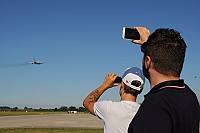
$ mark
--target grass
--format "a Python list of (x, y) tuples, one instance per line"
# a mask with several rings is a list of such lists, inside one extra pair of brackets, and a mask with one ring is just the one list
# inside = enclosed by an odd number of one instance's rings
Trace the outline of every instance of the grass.
[(0, 129), (0, 133), (103, 133), (103, 129), (90, 129), (74, 128), (14, 128), (12, 129)]

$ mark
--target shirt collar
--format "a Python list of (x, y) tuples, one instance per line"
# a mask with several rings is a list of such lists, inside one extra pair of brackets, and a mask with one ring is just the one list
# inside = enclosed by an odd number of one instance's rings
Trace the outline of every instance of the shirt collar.
[(173, 80), (162, 82), (153, 87), (148, 93), (144, 96), (145, 98), (152, 94), (157, 92), (158, 91), (163, 89), (167, 87), (176, 88), (177, 89), (181, 89), (182, 88), (183, 89), (185, 85), (184, 82), (184, 80), (180, 80), (182, 79), (178, 80)]

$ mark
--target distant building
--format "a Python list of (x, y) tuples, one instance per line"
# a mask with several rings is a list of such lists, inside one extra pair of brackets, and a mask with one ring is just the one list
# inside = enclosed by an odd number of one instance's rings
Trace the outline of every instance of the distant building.
[(68, 111), (68, 113), (77, 113), (77, 111)]

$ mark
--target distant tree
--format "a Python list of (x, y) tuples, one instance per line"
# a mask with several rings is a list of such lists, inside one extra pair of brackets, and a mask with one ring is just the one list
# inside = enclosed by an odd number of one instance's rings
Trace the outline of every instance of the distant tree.
[(18, 109), (18, 107), (14, 107), (13, 110), (13, 111), (17, 111)]
[(12, 109), (11, 108), (7, 106), (2, 106), (1, 105), (0, 110), (4, 111), (8, 111)]
[(78, 109), (76, 107), (72, 106), (70, 106), (68, 110), (71, 111), (78, 111)]
[(58, 111), (57, 107), (56, 109), (55, 107), (54, 111)]
[(17, 107), (13, 108), (17, 110), (19, 108)]
[(29, 109), (25, 106), (24, 109), (25, 110)]
[(6, 106), (1, 106), (0, 109), (12, 109), (10, 107)]
[(78, 112), (88, 112), (88, 110), (84, 107), (79, 107), (78, 110)]
[(61, 106), (59, 110), (62, 111), (68, 111), (68, 107), (64, 106)]

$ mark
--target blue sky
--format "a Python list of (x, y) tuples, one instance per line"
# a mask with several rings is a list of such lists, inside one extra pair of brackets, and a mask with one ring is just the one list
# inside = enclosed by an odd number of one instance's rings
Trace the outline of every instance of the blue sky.
[[(121, 35), (123, 26), (131, 27), (136, 26), (145, 26), (152, 32), (158, 28), (172, 28), (179, 31), (187, 44), (186, 58), (181, 76), (190, 87), (192, 88), (199, 98), (200, 94), (199, 83), (200, 73), (200, 64), (198, 58), (200, 55), (200, 37), (199, 33), (200, 29), (200, 15), (199, 0), (173, 1), (175, 0), (163, 1), (159, 0), (149, 1), (142, 1), (128, 0), (124, 1), (108, 0), (97, 1), (91, 0), (18, 0), (0, 0), (0, 91), (0, 106), (5, 106), (24, 108), (25, 106), (35, 108), (58, 108), (62, 106), (73, 106), (80, 107), (84, 98), (93, 90), (102, 84), (104, 78), (107, 73), (112, 72), (122, 75), (124, 71), (127, 67), (134, 66), (141, 67), (142, 54), (138, 45), (136, 45), (126, 40), (122, 40)], [(100, 100), (109, 99), (115, 101), (119, 101), (119, 87), (114, 87), (104, 93)], [(47, 62), (45, 65), (27, 65), (26, 63), (34, 59)], [(143, 102), (143, 95), (149, 91), (149, 83), (146, 79), (145, 89), (138, 98), (138, 102)]]

